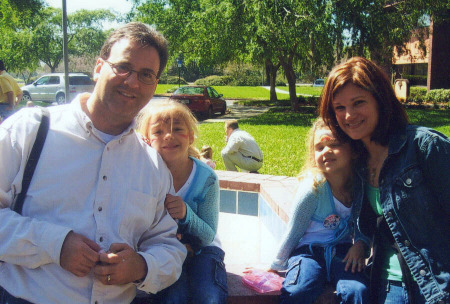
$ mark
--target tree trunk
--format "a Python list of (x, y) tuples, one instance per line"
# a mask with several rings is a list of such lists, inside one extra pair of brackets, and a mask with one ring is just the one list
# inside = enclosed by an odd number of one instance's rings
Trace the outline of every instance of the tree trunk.
[(299, 104), (298, 99), (296, 93), (296, 78), (293, 66), (293, 54), (289, 55), (289, 56), (287, 61), (282, 58), (280, 58), (281, 65), (282, 65), (285, 72), (285, 75), (287, 79), (289, 87), (289, 92), (291, 105), (293, 111), (298, 111), (299, 107)]
[(277, 102), (276, 87), (276, 78), (277, 72), (280, 66), (280, 64), (274, 65), (270, 59), (266, 59), (266, 70), (267, 68), (269, 72), (270, 86), (270, 102)]

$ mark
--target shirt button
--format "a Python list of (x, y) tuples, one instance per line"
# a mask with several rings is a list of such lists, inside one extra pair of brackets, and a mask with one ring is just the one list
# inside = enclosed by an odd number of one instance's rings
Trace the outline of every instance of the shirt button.
[(101, 212), (102, 211), (102, 207), (98, 207), (98, 211)]
[(426, 270), (422, 269), (423, 270), (419, 270), (421, 271), (419, 272), (421, 276), (424, 276), (422, 277), (426, 276), (427, 273)]
[(405, 246), (409, 247), (411, 244), (409, 240), (405, 240), (404, 243)]
[(407, 178), (406, 180), (406, 184), (409, 185), (411, 185), (412, 181), (410, 178)]
[(107, 180), (107, 176), (103, 176), (103, 180), (106, 181)]
[(100, 237), (99, 240), (101, 242), (103, 242), (103, 237)]

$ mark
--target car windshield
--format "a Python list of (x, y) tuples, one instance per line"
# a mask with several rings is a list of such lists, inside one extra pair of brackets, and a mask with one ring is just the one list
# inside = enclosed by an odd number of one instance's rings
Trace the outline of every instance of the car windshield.
[(175, 91), (174, 94), (175, 95), (202, 95), (204, 91), (204, 88), (200, 87), (181, 87)]

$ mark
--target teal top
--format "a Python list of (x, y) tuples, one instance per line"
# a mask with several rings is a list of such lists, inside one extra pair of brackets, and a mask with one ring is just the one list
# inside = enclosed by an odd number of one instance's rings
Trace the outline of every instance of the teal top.
[(190, 158), (196, 163), (196, 172), (188, 190), (182, 199), (186, 204), (186, 215), (184, 219), (178, 221), (179, 228), (179, 232), (183, 234), (187, 234), (195, 238), (199, 243), (199, 247), (204, 247), (209, 246), (214, 239), (216, 234), (218, 223), (220, 194), (219, 181), (217, 176), (213, 169), (201, 161), (195, 158)]
[[(402, 281), (402, 273), (399, 261), (396, 253), (394, 249), (390, 246), (388, 244), (382, 243), (379, 250), (381, 251), (384, 258), (381, 265), (382, 265), (381, 276), (384, 279), (392, 280), (397, 281)], [(381, 208), (380, 192), (378, 188), (373, 187), (366, 182), (366, 190), (369, 201), (372, 208), (377, 216), (383, 215), (382, 206)]]

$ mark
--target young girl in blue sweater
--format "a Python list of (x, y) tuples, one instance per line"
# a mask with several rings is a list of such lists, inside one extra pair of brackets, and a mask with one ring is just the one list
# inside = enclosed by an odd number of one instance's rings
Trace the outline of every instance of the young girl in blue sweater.
[(172, 218), (178, 222), (178, 231), (180, 240), (187, 245), (188, 249), (192, 249), (190, 254), (184, 263), (182, 274), (177, 282), (162, 291), (157, 295), (160, 303), (222, 303), (226, 303), (227, 293), (227, 282), (224, 261), (224, 252), (221, 248), (221, 244), (216, 234), (219, 212), (219, 183), (217, 175), (209, 166), (199, 160), (199, 153), (193, 144), (197, 133), (197, 121), (188, 108), (179, 102), (167, 100), (150, 102), (141, 114), (139, 122), (139, 132), (147, 139), (149, 144), (159, 152), (170, 170), (173, 177), (175, 195), (167, 194), (165, 205)]
[[(361, 272), (366, 264), (364, 258), (366, 246), (363, 241), (363, 237), (356, 228), (356, 219), (361, 207), (362, 195), (355, 197), (352, 190), (363, 185), (353, 176), (352, 163), (354, 158), (350, 144), (338, 141), (320, 118), (314, 124), (309, 133), (309, 158), (305, 167), (300, 176), (300, 184), (294, 201), (293, 210), (285, 237), (282, 242), (276, 258), (271, 267), (271, 271), (278, 271), (287, 270), (286, 276), (281, 292), (280, 303), (313, 303), (324, 290), (324, 285), (327, 281), (336, 286), (336, 293), (341, 303), (368, 303), (368, 291), (364, 274)], [(353, 245), (353, 235), (356, 239)]]

